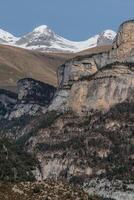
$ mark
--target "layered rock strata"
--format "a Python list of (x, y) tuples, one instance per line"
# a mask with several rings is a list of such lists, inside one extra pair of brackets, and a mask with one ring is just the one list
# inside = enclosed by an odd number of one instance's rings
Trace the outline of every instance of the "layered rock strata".
[(84, 111), (86, 113), (92, 109), (97, 110), (101, 109), (108, 110), (112, 106), (118, 103), (120, 103), (126, 100), (133, 100), (132, 96), (134, 88), (134, 25), (134, 21), (132, 20), (123, 23), (120, 27), (111, 49), (107, 52), (100, 53), (87, 56), (78, 57), (66, 62), (65, 64), (60, 67), (58, 71), (59, 89), (54, 99), (52, 104), (49, 109), (52, 110), (72, 110), (80, 114)]

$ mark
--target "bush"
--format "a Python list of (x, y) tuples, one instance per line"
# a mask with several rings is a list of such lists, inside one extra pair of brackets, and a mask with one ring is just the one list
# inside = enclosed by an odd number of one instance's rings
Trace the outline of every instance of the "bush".
[(41, 192), (41, 188), (39, 186), (35, 186), (33, 190), (33, 193), (40, 193)]

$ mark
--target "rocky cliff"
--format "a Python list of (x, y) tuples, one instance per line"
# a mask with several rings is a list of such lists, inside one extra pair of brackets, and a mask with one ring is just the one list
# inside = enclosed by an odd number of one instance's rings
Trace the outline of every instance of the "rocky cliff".
[(14, 118), (18, 118), (22, 116), (27, 115), (33, 116), (34, 115), (40, 111), (42, 111), (46, 109), (52, 100), (56, 91), (56, 88), (48, 84), (45, 84), (39, 81), (29, 78), (19, 80), (17, 85), (18, 91), (18, 98), (17, 102), (11, 111), (9, 116), (8, 119), (10, 120)]
[(56, 91), (56, 88), (48, 84), (29, 78), (25, 78), (18, 81), (17, 86), (17, 94), (6, 90), (1, 89), (0, 92), (0, 109), (1, 107), (0, 114), (0, 118), (3, 119), (10, 120), (13, 118), (18, 118), (25, 115), (34, 115), (41, 110), (45, 110), (52, 100)]
[(18, 85), (18, 100), (22, 103), (26, 103), (24, 104), (30, 103), (42, 105), (48, 105), (51, 101), (53, 98), (54, 94), (56, 90), (56, 88), (48, 84), (44, 84), (43, 82), (37, 81), (33, 79), (29, 78), (24, 78), (26, 79), (20, 79), (22, 80), (18, 81), (17, 87)]
[(104, 52), (87, 56), (77, 57), (67, 62), (59, 68), (58, 73), (59, 87), (59, 91), (56, 95), (54, 101), (50, 107), (50, 110), (58, 109), (65, 110), (72, 110), (80, 114), (84, 112), (84, 114), (92, 109), (97, 110), (101, 109), (106, 111), (111, 107), (126, 100), (133, 101), (134, 80), (133, 59), (133, 51), (134, 37), (133, 35), (134, 21), (127, 21), (122, 24), (119, 29), (118, 33), (114, 42), (111, 48), (108, 52)]
[[(58, 74), (59, 88), (51, 104), (48, 109), (49, 112), (61, 112), (62, 114), (57, 120), (52, 123), (50, 128), (40, 127), (37, 135), (32, 137), (30, 140), (30, 150), (35, 152), (41, 164), (43, 178), (53, 177), (55, 178), (64, 177), (71, 181), (79, 183), (87, 182), (88, 188), (87, 190), (91, 192), (96, 191), (105, 196), (117, 199), (133, 199), (134, 190), (128, 188), (132, 187), (128, 184), (133, 183), (133, 142), (133, 128), (134, 78), (134, 64), (133, 55), (134, 33), (133, 35), (134, 20), (123, 23), (120, 27), (115, 40), (111, 48), (108, 52), (104, 52), (88, 56), (77, 57), (68, 61), (63, 65), (59, 67)], [(106, 182), (109, 185), (107, 193), (104, 189)], [(96, 182), (92, 183), (90, 180), (96, 180)], [(95, 189), (91, 189), (93, 184)], [(101, 188), (97, 190), (97, 186)], [(123, 186), (126, 188), (124, 192)], [(110, 194), (110, 189), (113, 192)], [(97, 184), (98, 180), (101, 182)], [(120, 180), (121, 182), (115, 181)]]

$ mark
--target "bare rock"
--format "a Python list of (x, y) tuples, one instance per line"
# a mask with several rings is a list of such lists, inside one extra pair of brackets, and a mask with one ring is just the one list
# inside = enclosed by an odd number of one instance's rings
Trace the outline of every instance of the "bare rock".
[(134, 99), (134, 72), (129, 65), (130, 64), (121, 64), (117, 63), (119, 64), (114, 64), (99, 71), (91, 78), (87, 79), (77, 82), (72, 86), (70, 94), (69, 103), (69, 107), (71, 107), (73, 111), (78, 112), (85, 112), (83, 113), (90, 111), (91, 109), (108, 111), (110, 107), (117, 104), (127, 100), (132, 102)]
[[(108, 110), (112, 106), (118, 103), (120, 103), (128, 99), (132, 99), (132, 94), (134, 86), (134, 81), (133, 83), (134, 76), (133, 72), (134, 64), (134, 19), (123, 23), (120, 27), (117, 35), (113, 43), (112, 48), (109, 52), (104, 52), (87, 56), (80, 56), (68, 61), (63, 65), (59, 68), (58, 72), (59, 90), (59, 94), (58, 91), (56, 97), (60, 98), (60, 91), (66, 90), (68, 94), (64, 100), (67, 109), (71, 109), (79, 113), (88, 111), (92, 109), (101, 109)], [(58, 101), (55, 108), (53, 105), (53, 109), (66, 110), (61, 107), (62, 98), (58, 107)]]

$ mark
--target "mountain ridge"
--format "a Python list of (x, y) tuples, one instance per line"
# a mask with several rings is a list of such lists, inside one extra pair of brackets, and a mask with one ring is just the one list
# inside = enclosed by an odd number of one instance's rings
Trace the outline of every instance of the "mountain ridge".
[[(106, 30), (101, 33), (94, 36), (84, 41), (72, 41), (60, 36), (57, 34), (46, 25), (42, 25), (35, 28), (30, 32), (21, 37), (16, 37), (5, 31), (3, 31), (3, 33), (1, 28), (0, 37), (0, 43), (16, 46), (21, 48), (25, 48), (31, 50), (35, 50), (45, 52), (71, 52), (75, 53), (78, 52), (101, 45), (110, 44), (112, 43), (114, 38), (115, 38), (116, 34), (114, 31), (110, 30)], [(4, 40), (2, 39), (5, 38)]]

